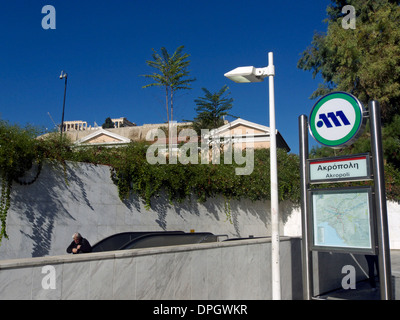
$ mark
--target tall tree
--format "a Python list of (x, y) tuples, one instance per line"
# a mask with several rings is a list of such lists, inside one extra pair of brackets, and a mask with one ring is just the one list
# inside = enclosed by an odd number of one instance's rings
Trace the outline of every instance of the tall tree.
[(154, 81), (147, 85), (143, 86), (143, 88), (158, 86), (164, 87), (165, 91), (167, 122), (173, 121), (174, 95), (176, 91), (181, 90), (191, 89), (190, 84), (196, 79), (192, 78), (188, 78), (189, 73), (188, 68), (190, 61), (188, 60), (189, 54), (183, 53), (184, 45), (178, 47), (174, 53), (170, 55), (165, 47), (161, 47), (161, 55), (159, 54), (153, 49), (152, 60), (145, 61), (148, 65), (156, 70), (153, 74), (142, 75)]
[[(310, 97), (315, 98), (334, 90), (350, 92), (360, 99), (364, 104), (373, 99), (377, 100), (381, 103), (383, 117), (386, 122), (390, 122), (394, 114), (399, 113), (400, 107), (400, 0), (332, 0), (331, 4), (327, 9), (327, 18), (328, 28), (326, 33), (316, 33), (309, 47), (303, 52), (298, 64), (299, 69), (312, 71), (314, 79), (319, 73), (324, 81)], [(355, 29), (344, 28), (341, 21), (346, 18), (348, 12), (342, 13), (344, 5), (352, 5), (356, 12), (356, 25)]]
[(102, 126), (103, 129), (114, 128), (115, 128), (115, 126), (110, 117), (107, 117), (105, 120), (105, 121)]
[(198, 114), (194, 121), (194, 126), (196, 131), (199, 131), (201, 129), (213, 129), (223, 125), (224, 121), (224, 116), (229, 116), (236, 117), (228, 113), (233, 105), (233, 98), (229, 98), (230, 92), (227, 92), (228, 86), (224, 85), (218, 92), (212, 93), (206, 88), (202, 88), (205, 95), (194, 100), (196, 104), (196, 111)]

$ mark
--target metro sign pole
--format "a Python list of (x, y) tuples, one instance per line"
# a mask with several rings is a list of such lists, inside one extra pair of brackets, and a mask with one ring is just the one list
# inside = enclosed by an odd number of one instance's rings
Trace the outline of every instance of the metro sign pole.
[[(325, 183), (373, 180), (374, 184), (372, 202), (372, 218), (369, 223), (369, 229), (372, 233), (368, 246), (330, 246), (331, 251), (350, 253), (361, 252), (368, 254), (378, 255), (379, 265), (380, 291), (382, 300), (392, 300), (392, 291), (390, 253), (385, 184), (381, 130), (381, 118), (379, 104), (376, 100), (369, 103), (369, 115), (364, 109), (359, 100), (351, 94), (343, 92), (334, 92), (323, 97), (315, 104), (310, 113), (309, 122), (305, 114), (299, 117), (300, 166), (301, 176), (301, 200), (303, 243), (303, 299), (313, 299), (313, 280), (312, 251), (326, 251), (320, 240), (316, 240), (314, 231), (318, 224), (311, 218), (320, 212), (312, 206), (310, 198), (317, 192), (309, 187), (311, 183)], [(308, 140), (307, 127), (315, 140), (321, 144), (333, 148), (340, 148), (351, 145), (363, 132), (367, 118), (370, 118), (371, 138), (371, 157), (367, 154), (319, 159), (308, 159)], [(330, 174), (320, 175), (323, 170), (328, 170), (338, 168), (333, 178)], [(346, 192), (341, 188), (336, 188), (336, 192), (341, 195)], [(345, 169), (351, 168), (355, 170), (343, 172), (338, 169)], [(352, 187), (358, 191), (361, 187)], [(377, 238), (373, 236), (376, 229)], [(369, 163), (372, 157), (371, 169)]]
[(371, 149), (373, 157), (374, 182), (375, 190), (375, 199), (378, 240), (379, 275), (382, 300), (391, 300), (393, 295), (392, 290), (392, 284), (390, 252), (387, 213), (386, 196), (384, 171), (383, 150), (382, 146), (381, 127), (381, 117), (379, 104), (376, 100), (369, 103), (371, 135)]

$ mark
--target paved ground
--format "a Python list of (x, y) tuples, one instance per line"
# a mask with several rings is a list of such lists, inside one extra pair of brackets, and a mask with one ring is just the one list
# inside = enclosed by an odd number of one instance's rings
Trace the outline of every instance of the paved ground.
[[(356, 289), (352, 290), (353, 289), (346, 290), (342, 289), (338, 290), (319, 296), (318, 299), (336, 300), (338, 299), (343, 300), (381, 300), (380, 294), (378, 277), (376, 277), (377, 285), (377, 289), (372, 289), (369, 284), (368, 280), (363, 281), (356, 284)], [(400, 250), (391, 250), (391, 264), (393, 284), (394, 297), (396, 300), (400, 300)]]

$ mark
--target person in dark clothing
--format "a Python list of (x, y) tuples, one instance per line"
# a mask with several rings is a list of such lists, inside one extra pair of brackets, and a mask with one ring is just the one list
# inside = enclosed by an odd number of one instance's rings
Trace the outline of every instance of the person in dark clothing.
[(73, 236), (73, 240), (67, 249), (67, 253), (77, 254), (82, 253), (88, 253), (92, 251), (92, 248), (88, 240), (82, 237), (79, 233), (75, 233)]

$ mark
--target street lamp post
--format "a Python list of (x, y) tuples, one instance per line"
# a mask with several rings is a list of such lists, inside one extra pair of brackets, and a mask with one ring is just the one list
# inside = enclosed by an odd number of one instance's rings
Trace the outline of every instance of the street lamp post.
[(65, 106), (66, 96), (67, 84), (67, 80), (68, 74), (63, 71), (61, 71), (61, 74), (59, 78), (62, 79), (64, 78), (65, 80), (64, 95), (63, 102), (63, 106), (62, 117), (60, 130), (61, 134), (60, 135), (60, 139), (62, 140), (63, 129), (64, 123), (64, 118)]
[(255, 68), (251, 66), (247, 67), (239, 67), (225, 74), (224, 76), (238, 83), (262, 82), (265, 77), (269, 77), (269, 103), (270, 125), (270, 161), (271, 193), (271, 247), (272, 281), (272, 299), (277, 300), (281, 300), (280, 269), (280, 251), (279, 218), (278, 184), (277, 167), (277, 157), (276, 134), (275, 111), (274, 83), (275, 69), (273, 61), (273, 53), (269, 51), (268, 58), (269, 62), (268, 67), (262, 68)]

